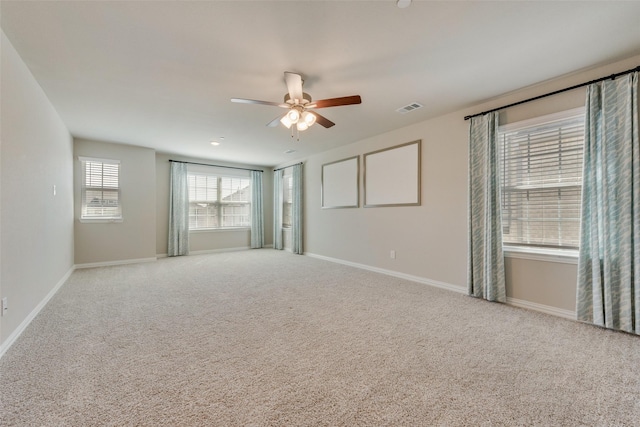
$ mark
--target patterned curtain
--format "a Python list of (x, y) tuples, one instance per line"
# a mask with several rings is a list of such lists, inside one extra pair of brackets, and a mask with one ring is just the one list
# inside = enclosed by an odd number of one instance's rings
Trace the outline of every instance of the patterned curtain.
[(170, 162), (170, 192), (168, 246), (168, 256), (188, 255), (189, 251), (189, 202), (187, 178), (187, 164), (179, 162)]
[(640, 334), (640, 143), (639, 136), (638, 71), (614, 80), (608, 80), (590, 85), (587, 90), (582, 205), (581, 239), (578, 272), (577, 301), (577, 319), (613, 329)]
[(281, 169), (274, 172), (274, 224), (273, 228), (274, 232), (273, 241), (273, 245), (274, 249), (283, 250), (283, 233), (282, 229), (283, 219), (283, 180), (284, 170)]
[(302, 208), (303, 198), (302, 164), (293, 165), (292, 182), (292, 252), (295, 254), (303, 254), (302, 234), (303, 220)]
[(497, 138), (498, 116), (497, 112), (471, 118), (469, 145), (469, 231), (468, 240), (468, 294), (472, 296), (500, 302), (506, 302), (503, 252), (502, 247), (502, 226), (500, 200), (500, 183)]
[(262, 183), (262, 171), (251, 171), (251, 248), (262, 248), (264, 244), (263, 200)]

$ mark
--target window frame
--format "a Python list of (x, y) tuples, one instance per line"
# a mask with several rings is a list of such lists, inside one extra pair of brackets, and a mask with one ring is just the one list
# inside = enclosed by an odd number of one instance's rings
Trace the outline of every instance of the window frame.
[[(250, 176), (221, 173), (221, 171), (196, 169), (190, 167), (187, 173), (187, 177), (189, 192), (189, 232), (214, 232), (240, 230), (250, 230), (251, 226), (251, 194), (250, 187), (252, 184)], [(244, 206), (248, 207), (247, 218), (248, 216), (248, 225), (234, 226), (200, 227), (192, 228), (192, 223), (191, 219), (193, 215), (191, 209), (191, 204), (197, 202), (211, 204), (206, 208), (214, 207), (218, 224), (222, 222), (224, 207)], [(216, 179), (216, 201), (191, 199), (191, 185), (189, 184), (191, 177), (196, 175), (203, 176)], [(249, 181), (248, 201), (223, 201), (223, 186), (221, 185), (224, 179), (237, 179)]]
[[(293, 192), (293, 173), (290, 167), (289, 169), (285, 171), (283, 175), (282, 198), (282, 229), (292, 229), (292, 214)], [(287, 192), (289, 195), (289, 202), (287, 199)], [(288, 217), (289, 222), (285, 221)]]
[[(110, 159), (80, 156), (78, 158), (81, 170), (80, 193), (80, 210), (79, 221), (82, 223), (106, 223), (123, 222), (122, 193), (121, 179), (122, 173), (122, 167), (120, 159)], [(118, 215), (94, 215), (90, 216), (86, 215), (86, 210), (88, 206), (86, 202), (86, 191), (102, 191), (115, 192), (117, 196)], [(117, 187), (105, 187), (105, 185), (97, 186), (91, 186), (87, 185), (87, 172), (86, 167), (88, 162), (101, 164), (102, 171), (101, 174), (104, 178), (104, 165), (117, 165)]]
[[(528, 259), (557, 262), (563, 263), (576, 264), (579, 252), (579, 248), (575, 247), (559, 247), (539, 245), (530, 245), (508, 242), (510, 243), (503, 243), (503, 251), (506, 257)], [(512, 132), (518, 129), (524, 129), (564, 120), (570, 120), (579, 116), (585, 116), (585, 106), (572, 109), (503, 125), (498, 127), (498, 137), (499, 151), (502, 147), (502, 142), (499, 138), (505, 133)], [(501, 171), (500, 178), (501, 193), (503, 193), (503, 176)], [(580, 194), (583, 186), (582, 178), (580, 178)], [(578, 239), (580, 238), (579, 233), (580, 226), (578, 222)], [(504, 221), (504, 209), (502, 212)]]

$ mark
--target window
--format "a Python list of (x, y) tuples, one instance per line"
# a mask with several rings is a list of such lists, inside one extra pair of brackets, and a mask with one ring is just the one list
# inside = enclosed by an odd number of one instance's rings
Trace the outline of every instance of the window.
[(82, 172), (81, 197), (81, 220), (122, 220), (122, 214), (119, 181), (120, 165), (119, 160), (108, 160), (80, 157)]
[(203, 173), (188, 173), (189, 206), (189, 230), (250, 227), (250, 214), (251, 182), (250, 178), (222, 176)]
[(505, 245), (565, 249), (577, 249), (579, 245), (580, 212), (582, 181), (582, 168), (584, 133), (584, 109), (579, 109), (501, 127), (498, 134), (500, 154), (503, 230), (503, 241)]
[(283, 222), (282, 226), (285, 228), (290, 228), (292, 225), (292, 175), (290, 171), (288, 176), (285, 171), (285, 175), (283, 177)]

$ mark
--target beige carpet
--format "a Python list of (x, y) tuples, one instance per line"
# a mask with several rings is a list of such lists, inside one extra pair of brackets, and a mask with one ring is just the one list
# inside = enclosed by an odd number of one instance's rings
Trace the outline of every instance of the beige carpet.
[(0, 425), (7, 426), (335, 426), (578, 425), (640, 425), (640, 338), (512, 307), (487, 302), (419, 284), (306, 257), (273, 250), (252, 251), (163, 259), (153, 263), (76, 271), (0, 361)]

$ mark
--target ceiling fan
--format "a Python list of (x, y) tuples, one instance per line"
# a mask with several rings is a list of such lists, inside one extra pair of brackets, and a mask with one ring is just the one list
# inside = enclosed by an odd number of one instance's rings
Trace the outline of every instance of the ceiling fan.
[(361, 104), (361, 97), (357, 95), (313, 101), (310, 95), (302, 91), (303, 81), (301, 75), (290, 72), (284, 72), (285, 82), (287, 87), (288, 93), (284, 95), (284, 102), (282, 103), (238, 98), (232, 98), (231, 102), (274, 106), (289, 109), (286, 113), (277, 117), (266, 125), (270, 127), (278, 126), (278, 121), (291, 130), (293, 138), (293, 131), (292, 127), (295, 123), (297, 131), (304, 131), (317, 122), (325, 128), (329, 128), (335, 125), (335, 123), (311, 109), (323, 108), (356, 104)]

